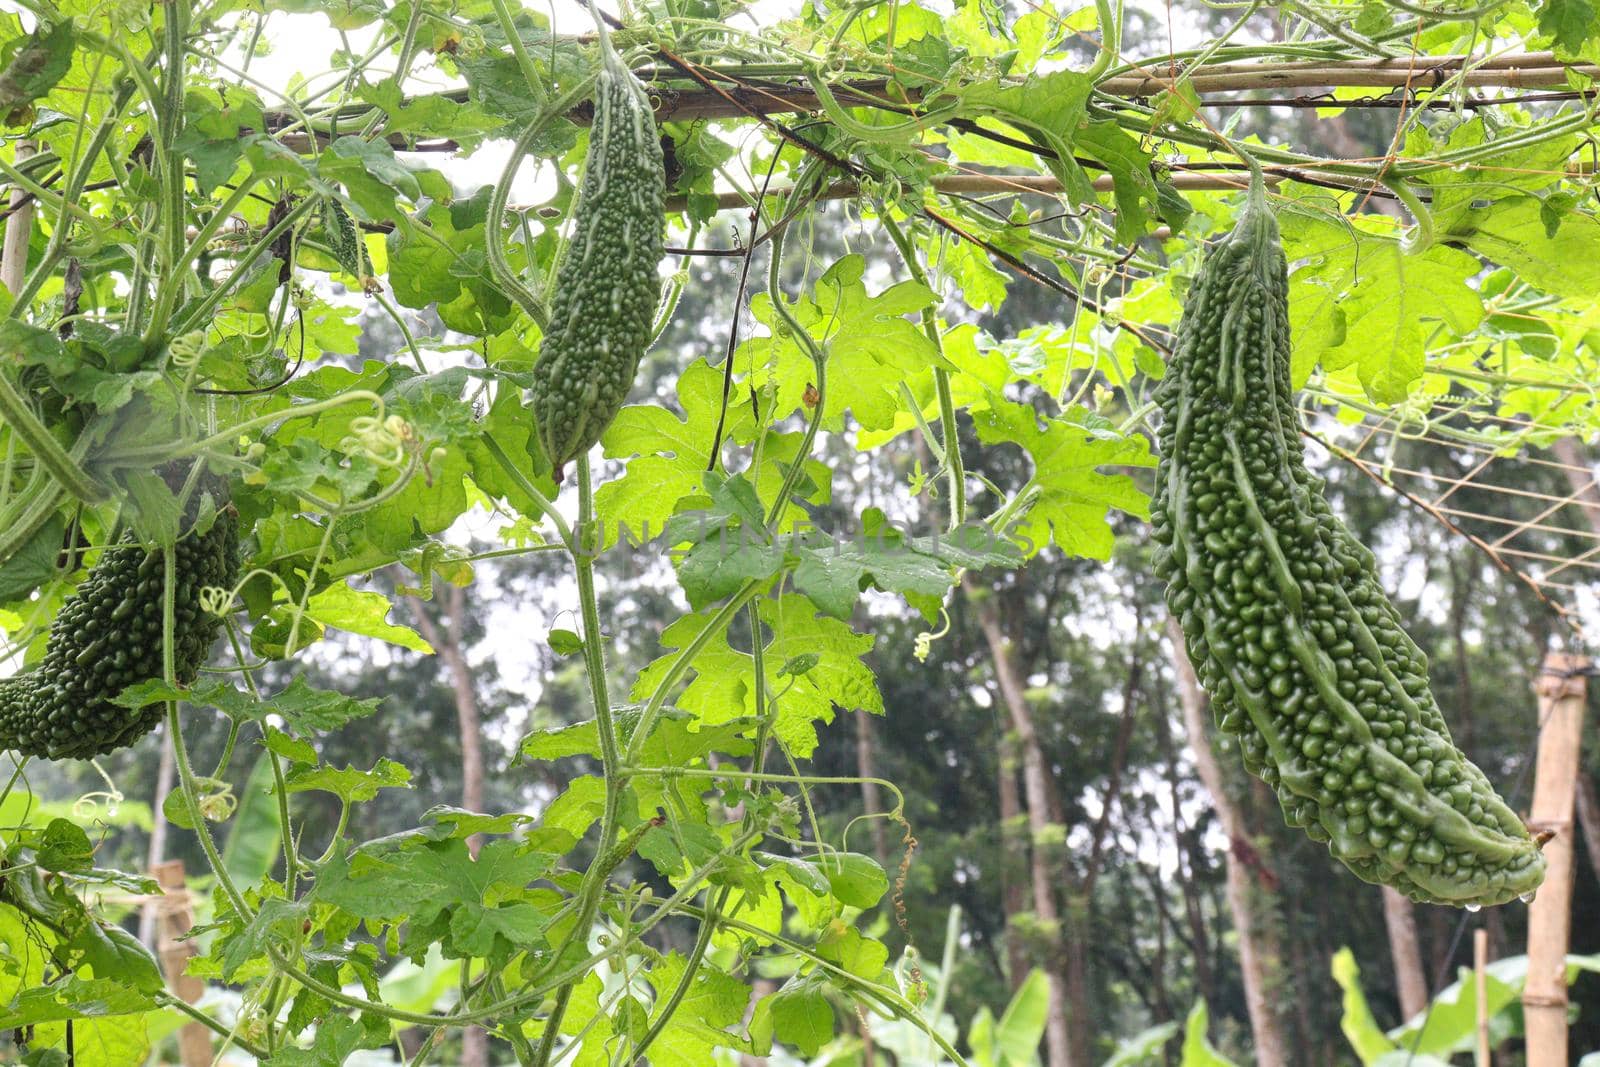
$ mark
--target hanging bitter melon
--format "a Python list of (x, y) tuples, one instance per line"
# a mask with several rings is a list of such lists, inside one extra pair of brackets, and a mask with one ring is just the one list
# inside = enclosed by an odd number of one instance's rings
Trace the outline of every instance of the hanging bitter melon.
[[(127, 686), (163, 676), (162, 647), (165, 571), (162, 552), (125, 542), (108, 548), (53, 620), (44, 659), (35, 669), (0, 682), (0, 748), (51, 759), (88, 758), (134, 743), (160, 722), (165, 705), (158, 703), (135, 710), (112, 702)], [(199, 592), (208, 586), (231, 589), (238, 571), (237, 521), (232, 508), (225, 508), (203, 533), (192, 532), (178, 539), (174, 548), (174, 662), (179, 682), (192, 682), (218, 633), (221, 619), (203, 609)]]
[(575, 228), (556, 272), (550, 319), (533, 373), (530, 397), (538, 439), (558, 478), (565, 463), (589, 451), (624, 404), (652, 335), (661, 289), (658, 266), (663, 250), (665, 189), (663, 155), (648, 95), (602, 34), (603, 61), (595, 92), (593, 123), (574, 214)]
[(1544, 858), (1522, 822), (1453, 743), (1429, 689), (1426, 658), (1403, 631), (1398, 614), (1379, 586), (1374, 558), (1328, 509), (1319, 480), (1306, 469), (1290, 379), (1287, 264), (1259, 179), (1233, 231), (1210, 250), (1187, 298), (1172, 360), (1158, 391), (1160, 461), (1152, 507), (1156, 568), (1221, 727), (1238, 740), (1247, 768), (1275, 787), (1287, 821), (1328, 844), (1334, 856), (1368, 881), (1392, 886), (1415, 900), (1468, 906), (1501, 903), (1532, 892), (1544, 878)]

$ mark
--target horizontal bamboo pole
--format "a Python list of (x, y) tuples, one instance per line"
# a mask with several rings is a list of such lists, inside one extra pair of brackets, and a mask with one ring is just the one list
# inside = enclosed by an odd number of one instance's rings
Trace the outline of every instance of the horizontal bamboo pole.
[[(1065, 191), (1059, 179), (1048, 176), (1019, 175), (953, 174), (934, 177), (929, 184), (940, 193), (975, 195), (1014, 193), (1058, 194)], [(1175, 189), (1186, 191), (1238, 191), (1247, 188), (1248, 176), (1241, 172), (1216, 174), (1192, 173), (1173, 173), (1167, 179)], [(818, 195), (818, 199), (831, 200), (855, 198), (862, 193), (858, 182), (844, 180), (832, 183)], [(716, 193), (716, 205), (720, 210), (743, 207), (756, 197), (754, 192), (734, 190)], [(688, 204), (687, 196), (675, 195), (667, 198), (666, 208), (669, 212), (683, 210)], [(1113, 187), (1113, 176), (1101, 175), (1090, 180), (1096, 191), (1110, 191)], [(786, 198), (792, 191), (791, 185), (773, 185), (766, 192), (766, 198)], [(1280, 175), (1268, 174), (1265, 180), (1274, 187), (1285, 179)]]
[[(1203, 99), (1209, 93), (1312, 88), (1390, 88), (1431, 89), (1458, 75), (1465, 87), (1523, 89), (1567, 87), (1569, 74), (1600, 78), (1600, 65), (1562, 62), (1549, 52), (1508, 53), (1479, 59), (1461, 55), (1427, 56), (1339, 61), (1241, 62), (1211, 64), (1174, 74), (1169, 60), (1155, 57), (1134, 62), (1132, 71), (1103, 80), (1097, 88), (1111, 95), (1135, 98), (1160, 95), (1184, 78)], [(808, 86), (796, 82), (738, 78), (709, 67), (702, 69), (719, 88), (715, 91), (699, 86), (673, 87), (658, 80), (651, 83), (659, 120), (692, 121), (817, 111), (822, 104)], [(890, 85), (884, 78), (836, 84), (833, 91), (843, 103), (865, 105), (874, 99), (904, 107), (920, 102), (921, 93)], [(297, 121), (292, 113), (268, 111), (268, 130)], [(575, 122), (587, 125), (593, 112), (586, 101), (568, 115)], [(304, 150), (311, 139), (302, 132), (284, 137), (285, 145)], [(450, 150), (451, 144), (443, 141), (422, 144), (418, 150)], [(444, 96), (465, 101), (466, 90), (450, 90)], [(367, 109), (354, 107), (349, 114), (367, 114)], [(401, 148), (404, 139), (396, 137), (390, 141)], [(1330, 100), (1326, 106), (1339, 107), (1339, 101)], [(1237, 101), (1215, 101), (1219, 106)]]
[[(1497, 88), (1530, 89), (1568, 86), (1569, 72), (1591, 77), (1600, 76), (1600, 67), (1589, 65), (1496, 68), (1465, 71), (1420, 63), (1404, 67), (1394, 66), (1355, 68), (1326, 66), (1292, 70), (1269, 67), (1232, 73), (1198, 72), (1187, 79), (1194, 91), (1200, 94), (1231, 91), (1319, 87), (1336, 88), (1361, 87), (1428, 89), (1450, 80), (1469, 88)], [(1109, 79), (1099, 85), (1102, 91), (1122, 97), (1156, 96), (1176, 84), (1170, 76), (1134, 75)]]

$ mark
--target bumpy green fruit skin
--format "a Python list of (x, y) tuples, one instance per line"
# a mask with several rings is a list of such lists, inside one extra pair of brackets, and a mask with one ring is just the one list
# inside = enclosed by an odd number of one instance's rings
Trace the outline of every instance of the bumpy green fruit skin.
[(575, 229), (556, 274), (550, 320), (533, 374), (530, 396), (540, 444), (559, 478), (564, 463), (589, 451), (624, 404), (650, 339), (661, 289), (658, 268), (663, 249), (665, 183), (662, 151), (649, 99), (639, 81), (608, 52), (597, 84), (593, 125), (575, 212)]
[(1167, 599), (1223, 730), (1237, 738), (1247, 767), (1275, 788), (1289, 824), (1303, 828), (1364, 880), (1392, 886), (1415, 900), (1456, 905), (1500, 904), (1538, 888), (1545, 862), (1523, 823), (1454, 744), (1429, 689), (1426, 658), (1403, 631), (1398, 614), (1379, 586), (1374, 558), (1333, 515), (1305, 464), (1291, 385), (1286, 263), (1275, 221), (1259, 188), (1253, 191), (1234, 231), (1211, 248), (1187, 299), (1173, 357), (1157, 395), (1163, 416), (1157, 440), (1161, 456), (1152, 506), (1157, 572), (1167, 583)]
[[(129, 685), (162, 677), (163, 553), (125, 544), (108, 548), (58, 614), (51, 629), (45, 656), (36, 669), (0, 683), (0, 747), (50, 759), (86, 759), (136, 742), (159, 723), (165, 706), (158, 703), (136, 710), (110, 702)], [(181, 537), (174, 547), (174, 656), (177, 679), (186, 684), (194, 679), (220, 629), (221, 619), (202, 610), (199, 590), (208, 586), (231, 588), (238, 573), (237, 521), (231, 509), (225, 509), (204, 533)]]

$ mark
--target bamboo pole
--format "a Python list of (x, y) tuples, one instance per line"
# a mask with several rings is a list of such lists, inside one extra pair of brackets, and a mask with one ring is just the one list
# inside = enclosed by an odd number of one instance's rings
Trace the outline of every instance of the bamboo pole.
[[(1064, 186), (1056, 177), (1033, 175), (996, 175), (976, 173), (959, 173), (932, 177), (929, 184), (937, 191), (948, 194), (982, 195), (1031, 193), (1053, 195), (1064, 192)], [(1184, 172), (1171, 174), (1166, 178), (1173, 188), (1183, 191), (1241, 191), (1249, 186), (1248, 174), (1227, 172), (1214, 174)], [(855, 181), (842, 180), (831, 184), (817, 195), (822, 200), (850, 199), (860, 195), (860, 185)], [(744, 206), (757, 196), (753, 191), (731, 190), (714, 194), (718, 209), (730, 209)], [(1114, 188), (1112, 175), (1100, 175), (1090, 181), (1095, 191), (1106, 192)], [(766, 197), (782, 199), (792, 192), (792, 186), (783, 184), (770, 187), (766, 192)], [(670, 196), (666, 202), (666, 211), (682, 210), (688, 203), (687, 196)], [(1265, 179), (1268, 186), (1275, 187), (1284, 180), (1284, 176), (1269, 173)]]
[[(158, 955), (168, 984), (174, 994), (190, 1004), (195, 1003), (205, 991), (205, 981), (186, 973), (187, 962), (196, 951), (191, 941), (180, 940), (191, 932), (194, 921), (183, 860), (170, 860), (152, 866), (152, 875), (163, 889), (163, 896), (158, 898), (157, 907), (160, 919)], [(193, 1022), (183, 1025), (178, 1034), (180, 1057), (183, 1067), (209, 1067), (213, 1058), (211, 1031), (202, 1023)]]
[(1552, 835), (1542, 848), (1547, 864), (1546, 878), (1529, 910), (1528, 969), (1523, 995), (1528, 1067), (1566, 1067), (1568, 1060), (1566, 956), (1569, 947), (1573, 864), (1573, 814), (1589, 659), (1552, 651), (1546, 657), (1537, 688), (1539, 734), (1533, 799), (1528, 823), (1533, 832)]
[(1491, 1067), (1489, 1035), (1489, 1014), (1487, 1010), (1487, 998), (1486, 969), (1488, 961), (1488, 930), (1482, 927), (1474, 929), (1474, 969), (1476, 1008), (1476, 1034), (1475, 1067)]
[[(13, 187), (10, 196), (11, 209), (6, 222), (3, 246), (0, 250), (0, 284), (14, 296), (21, 287), (26, 273), (29, 242), (32, 234), (33, 212), (33, 198), (20, 187)], [(19, 164), (34, 153), (33, 142), (23, 141), (16, 146), (15, 162)]]
[[(1449, 81), (1473, 88), (1571, 88), (1571, 76), (1600, 77), (1600, 65), (1564, 62), (1548, 51), (1482, 57), (1450, 55), (1351, 60), (1305, 60), (1282, 62), (1222, 62), (1185, 70), (1161, 56), (1132, 62), (1128, 70), (1099, 82), (1097, 90), (1107, 95), (1134, 98), (1161, 95), (1183, 80), (1198, 93), (1317, 87), (1327, 88), (1356, 87), (1427, 90)], [(677, 71), (664, 67), (639, 70), (656, 99), (659, 120), (690, 121), (816, 111), (822, 106), (817, 96), (803, 81), (749, 77), (737, 68), (719, 69), (714, 64), (697, 67), (717, 89), (687, 83)], [(920, 90), (876, 77), (834, 84), (833, 91), (843, 104), (863, 104), (877, 99), (900, 108), (916, 104), (923, 98)], [(299, 114), (282, 110), (265, 111), (267, 132), (299, 121)], [(568, 117), (581, 125), (593, 118), (588, 101), (576, 106)], [(339, 112), (340, 120), (370, 114), (373, 109), (356, 104)], [(457, 88), (436, 95), (465, 102), (468, 91)]]

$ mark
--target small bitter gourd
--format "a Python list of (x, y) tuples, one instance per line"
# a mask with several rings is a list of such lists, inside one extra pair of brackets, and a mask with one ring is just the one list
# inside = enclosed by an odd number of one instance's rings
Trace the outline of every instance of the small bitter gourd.
[[(165, 711), (161, 703), (134, 710), (112, 702), (128, 685), (162, 677), (164, 575), (163, 552), (124, 542), (107, 548), (53, 621), (44, 658), (35, 669), (0, 682), (0, 747), (39, 757), (86, 759), (133, 743), (153, 729)], [(203, 609), (199, 592), (207, 586), (231, 589), (238, 571), (237, 520), (232, 508), (224, 508), (203, 533), (191, 532), (179, 538), (174, 548), (174, 656), (177, 679), (192, 682), (218, 633), (222, 620)]]
[(1327, 843), (1333, 855), (1367, 881), (1391, 886), (1418, 901), (1472, 906), (1501, 903), (1532, 892), (1543, 879), (1545, 860), (1523, 823), (1454, 744), (1429, 689), (1426, 658), (1403, 630), (1398, 614), (1379, 586), (1374, 556), (1333, 515), (1305, 462), (1291, 386), (1287, 267), (1276, 224), (1258, 179), (1233, 231), (1210, 249), (1188, 295), (1169, 368), (1156, 394), (1161, 411), (1157, 484), (1152, 503), (1156, 571), (1167, 583), (1166, 596), (1223, 730), (1238, 739), (1247, 768), (1274, 787), (1288, 823)]
[(538, 439), (559, 480), (564, 463), (586, 453), (600, 438), (625, 401), (650, 340), (661, 289), (658, 267), (663, 248), (665, 183), (662, 151), (647, 92), (602, 36), (603, 61), (595, 92), (592, 128), (574, 214), (574, 230), (556, 272), (550, 318), (533, 373), (530, 397)]

